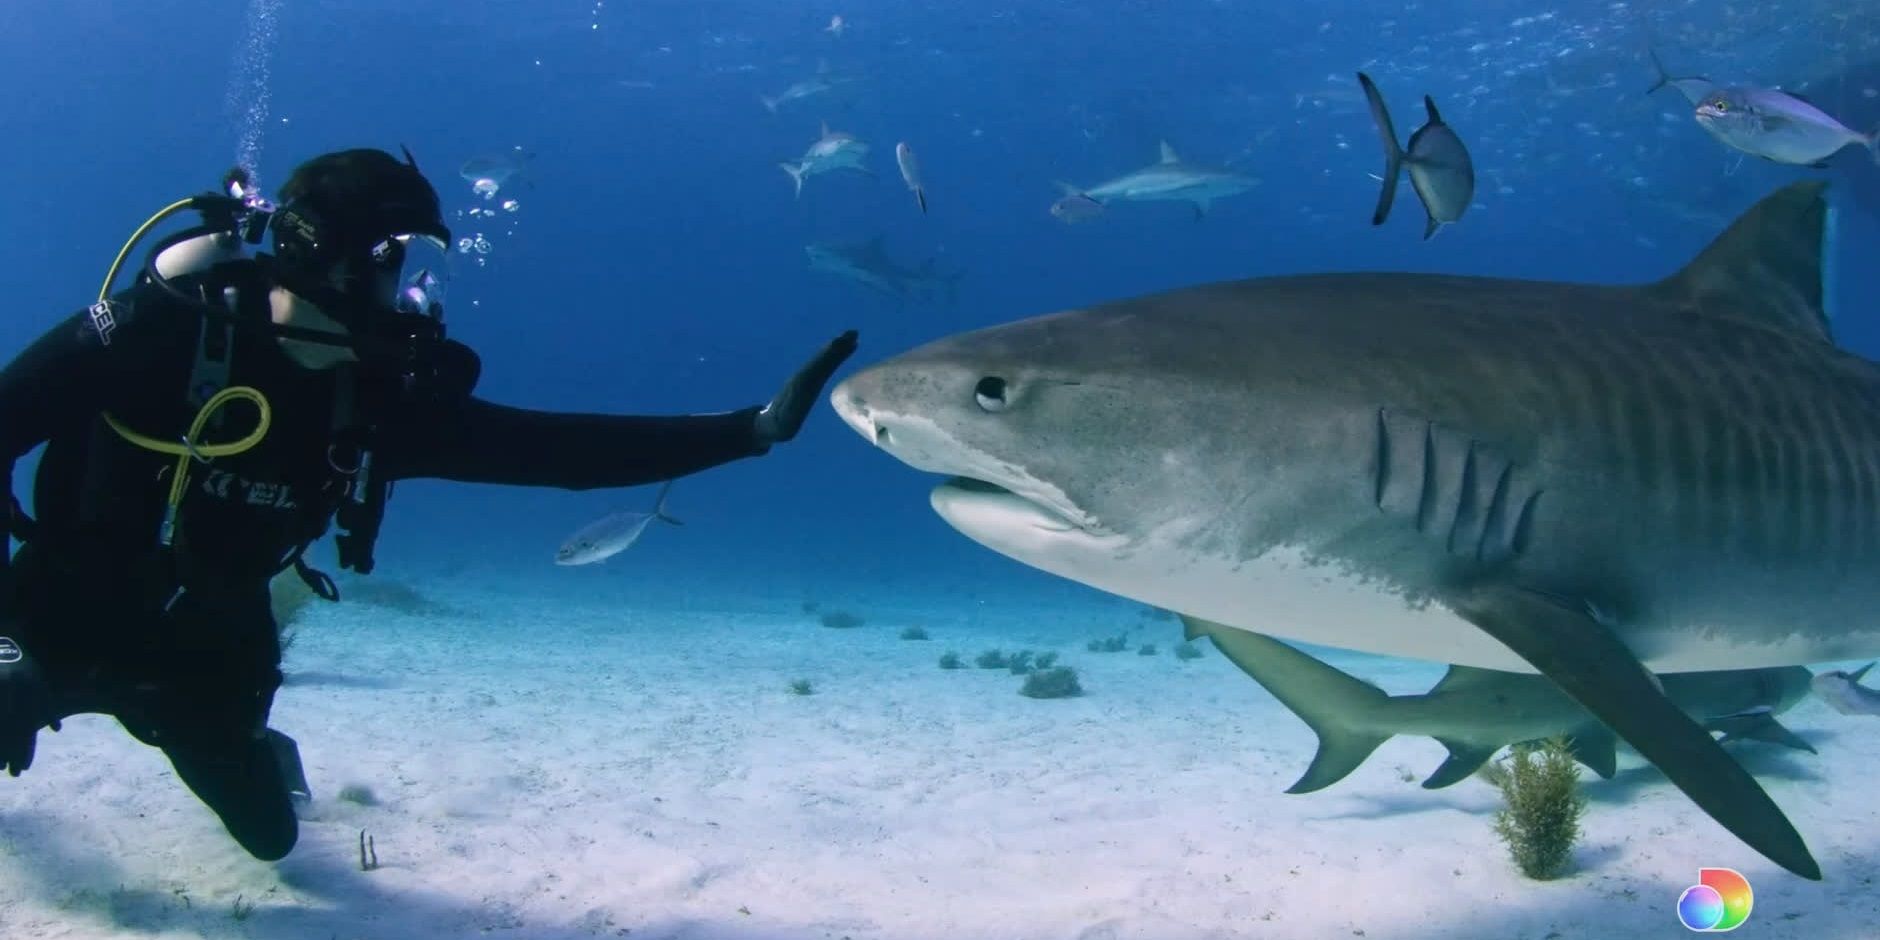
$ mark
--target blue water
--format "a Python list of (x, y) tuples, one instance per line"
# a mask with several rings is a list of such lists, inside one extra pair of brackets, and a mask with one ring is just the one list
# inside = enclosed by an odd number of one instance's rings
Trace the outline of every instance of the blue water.
[[(860, 364), (948, 333), (1069, 306), (1208, 280), (1307, 270), (1390, 268), (1589, 280), (1636, 280), (1670, 272), (1753, 199), (1802, 172), (1733, 157), (1684, 117), (1669, 90), (1649, 99), (1645, 43), (1655, 40), (1673, 71), (1812, 78), (1874, 52), (1874, 5), (1461, 3), (1292, 5), (1206, 2), (974, 4), (849, 10), (841, 37), (824, 31), (831, 9), (764, 3), (315, 3), (275, 2), (256, 169), (264, 186), (277, 185), (298, 161), (334, 148), (409, 145), (455, 212), (486, 205), (454, 171), (465, 158), (521, 146), (536, 153), (517, 213), (450, 223), (493, 242), (486, 266), (455, 270), (448, 327), (485, 356), (484, 396), (530, 407), (655, 412), (722, 410), (764, 401), (800, 360), (841, 329), (861, 329)], [(13, 298), (0, 345), (14, 349), (87, 298), (126, 233), (167, 200), (211, 187), (251, 127), (226, 105), (247, 39), (245, 5), (159, 2), (123, 8), (87, 3), (0, 11), (7, 147), (0, 149)], [(816, 585), (818, 589), (1056, 591), (1049, 579), (991, 556), (945, 530), (923, 504), (927, 481), (873, 455), (824, 408), (789, 447), (682, 483), (673, 495), (690, 523), (632, 561), (666, 585)], [(398, 492), (382, 544), (389, 572), (444, 560), (584, 584), (588, 572), (537, 571), (562, 537), (590, 518), (652, 494), (554, 492), (417, 483)], [(1472, 148), (1480, 182), (1471, 215), (1426, 245), (1407, 185), (1387, 227), (1367, 225), (1382, 158), (1351, 74), (1361, 66), (1376, 76), (1406, 137), (1428, 92)], [(1164, 138), (1192, 162), (1230, 166), (1264, 181), (1195, 222), (1185, 205), (1129, 206), (1075, 229), (1047, 215), (1058, 178), (1088, 185), (1151, 162)], [(806, 267), (803, 245), (877, 236), (904, 265), (931, 257), (966, 272), (957, 303), (905, 307)], [(801, 154), (824, 120), (869, 142), (876, 179), (840, 173), (814, 177), (799, 201), (775, 163)], [(765, 110), (758, 100), (815, 73), (819, 62), (859, 79), (847, 92)], [(907, 139), (920, 154), (933, 211), (923, 218), (894, 172), (892, 147)], [(1865, 350), (1880, 332), (1860, 317), (1843, 317), (1843, 341)], [(1843, 226), (1845, 253), (1871, 241), (1871, 223), (1856, 217)]]
[[(860, 329), (862, 364), (943, 335), (1062, 308), (1205, 281), (1303, 271), (1392, 269), (1610, 282), (1655, 278), (1673, 272), (1753, 200), (1800, 176), (1827, 175), (1843, 200), (1835, 304), (1840, 342), (1871, 357), (1880, 351), (1869, 268), (1880, 204), (1846, 200), (1851, 179), (1880, 172), (1855, 150), (1821, 173), (1731, 155), (1698, 128), (1675, 93), (1648, 96), (1650, 43), (1674, 71), (1796, 85), (1880, 58), (1880, 3), (1577, 2), (1063, 2), (806, 5), (743, 0), (213, 3), (155, 0), (136, 4), (8, 4), (0, 8), (0, 236), (12, 296), (0, 325), (0, 349), (15, 350), (92, 296), (114, 252), (140, 220), (173, 199), (210, 188), (250, 140), (263, 187), (277, 186), (297, 162), (331, 149), (408, 146), (444, 196), (454, 231), (492, 243), (483, 264), (460, 254), (450, 290), (449, 331), (483, 353), (482, 396), (531, 408), (656, 413), (726, 410), (764, 402), (798, 363), (843, 329)], [(397, 490), (381, 543), (382, 573), (415, 583), (441, 576), (590, 602), (793, 607), (802, 600), (927, 608), (966, 621), (996, 609), (1126, 611), (1130, 606), (1010, 562), (959, 538), (927, 508), (928, 480), (873, 451), (821, 405), (797, 441), (678, 483), (671, 507), (688, 525), (661, 529), (612, 564), (569, 571), (548, 564), (563, 537), (606, 511), (650, 506), (653, 491), (569, 493), (421, 482)], [(1387, 226), (1369, 225), (1382, 157), (1352, 76), (1361, 67), (1380, 82), (1403, 136), (1420, 123), (1419, 96), (1431, 94), (1473, 151), (1479, 184), (1469, 216), (1427, 243), (1407, 184)], [(1262, 185), (1196, 219), (1184, 205), (1125, 206), (1075, 228), (1048, 215), (1060, 179), (1087, 185), (1151, 163), (1164, 139), (1187, 159), (1260, 177)], [(804, 244), (879, 237), (908, 266), (929, 258), (965, 272), (956, 303), (895, 303), (807, 267)], [(823, 122), (870, 142), (873, 173), (816, 176), (798, 199), (776, 163), (802, 154)], [(455, 170), (464, 159), (519, 146), (534, 152), (529, 179), (485, 202)], [(767, 111), (758, 100), (816, 72), (820, 63), (859, 80), (845, 90)], [(919, 152), (932, 211), (923, 217), (896, 175), (891, 151), (903, 139)], [(1880, 104), (1858, 83), (1823, 88), (1857, 129), (1880, 121)], [(266, 74), (243, 86), (238, 65), (259, 50)], [(463, 214), (513, 198), (519, 206), (484, 219)], [(250, 10), (263, 11), (273, 41), (253, 38)], [(265, 118), (248, 120), (255, 89), (265, 89)], [(30, 460), (16, 470), (15, 493), (29, 492)], [(839, 12), (851, 25), (839, 37), (822, 29)]]

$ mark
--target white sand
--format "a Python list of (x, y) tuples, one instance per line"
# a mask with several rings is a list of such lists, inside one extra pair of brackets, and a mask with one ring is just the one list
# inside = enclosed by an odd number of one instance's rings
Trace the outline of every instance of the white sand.
[[(294, 854), (276, 866), (250, 860), (171, 774), (163, 758), (95, 715), (42, 735), (37, 765), (19, 780), (0, 779), (0, 937), (537, 938), (1151, 938), (1613, 938), (1682, 936), (1672, 905), (1703, 865), (1739, 867), (1757, 892), (1745, 937), (1832, 940), (1873, 935), (1880, 918), (1880, 819), (1874, 808), (1880, 720), (1841, 716), (1810, 700), (1785, 720), (1822, 750), (1820, 757), (1752, 744), (1740, 751), (1802, 831), (1828, 874), (1822, 884), (1797, 880), (1750, 853), (1628, 753), (1616, 780), (1595, 783), (1576, 874), (1545, 885), (1520, 879), (1489, 827), (1498, 796), (1478, 779), (1430, 793), (1414, 784), (1441, 762), (1441, 747), (1426, 739), (1396, 738), (1347, 780), (1314, 795), (1283, 794), (1312, 756), (1312, 733), (1216, 653), (1182, 664), (1168, 654), (1179, 629), (1168, 620), (1143, 623), (1162, 655), (1086, 653), (1084, 639), (1139, 621), (1113, 603), (955, 619), (875, 614), (860, 629), (829, 630), (795, 609), (650, 612), (454, 592), (450, 599), (476, 616), (409, 616), (355, 603), (317, 609), (291, 652), (274, 724), (299, 738), (317, 798)], [(935, 659), (948, 648), (970, 657), (990, 647), (1055, 649), (1083, 674), (1084, 698), (1040, 702), (1017, 695), (1021, 680), (1004, 672), (938, 670)], [(1436, 669), (1342, 655), (1332, 660), (1398, 692), (1426, 688)], [(383, 867), (360, 872), (355, 840), (370, 831)], [(368, 785), (381, 802), (369, 808), (337, 799), (342, 785)], [(913, 621), (931, 630), (929, 643), (896, 638)], [(813, 696), (787, 694), (797, 677), (814, 682)], [(256, 907), (240, 922), (230, 912), (238, 898)]]

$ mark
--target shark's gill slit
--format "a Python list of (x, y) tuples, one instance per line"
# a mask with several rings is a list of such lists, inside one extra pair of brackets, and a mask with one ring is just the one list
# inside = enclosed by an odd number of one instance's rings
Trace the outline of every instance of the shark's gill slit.
[(1509, 483), (1513, 467), (1511, 463), (1504, 462), (1496, 481), (1478, 545), (1477, 557), (1479, 561), (1490, 562), (1500, 560), (1507, 552), (1512, 541), (1508, 531), (1506, 517)]
[(1477, 443), (1471, 439), (1466, 446), (1462, 464), (1460, 486), (1447, 539), (1446, 550), (1452, 554), (1457, 554), (1459, 541), (1466, 538), (1471, 528), (1477, 523), (1480, 515), (1475, 492), (1477, 472)]
[(1424, 437), (1424, 458), (1422, 470), (1421, 493), (1418, 507), (1416, 527), (1419, 532), (1428, 532), (1431, 517), (1435, 510), (1439, 494), (1439, 470), (1437, 462), (1437, 448), (1434, 425), (1426, 423)]
[(1535, 505), (1543, 491), (1535, 490), (1527, 495), (1522, 504), (1510, 543), (1511, 554), (1520, 555), (1526, 552), (1530, 544), (1532, 533), (1532, 521)]
[(1391, 453), (1387, 420), (1384, 409), (1380, 408), (1377, 412), (1377, 437), (1375, 459), (1375, 488), (1374, 500), (1379, 509), (1383, 509), (1385, 496), (1389, 482)]

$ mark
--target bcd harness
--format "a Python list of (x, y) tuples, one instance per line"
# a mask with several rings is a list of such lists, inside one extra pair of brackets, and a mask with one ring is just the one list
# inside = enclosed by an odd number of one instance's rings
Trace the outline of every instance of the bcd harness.
[[(205, 301), (184, 400), (195, 415), (179, 442), (148, 436), (132, 429), (105, 412), (102, 419), (119, 437), (138, 448), (175, 457), (162, 524), (156, 538), (156, 562), (167, 572), (175, 571), (175, 545), (182, 500), (190, 480), (192, 466), (243, 453), (260, 443), (270, 428), (273, 413), (267, 400), (257, 388), (229, 385), (241, 295), (232, 285), (222, 287), (219, 308), (210, 302), (206, 283), (198, 287)], [(340, 567), (367, 575), (375, 567), (374, 550), (391, 485), (372, 473), (372, 424), (361, 419), (356, 365), (346, 362), (336, 367), (329, 443), (325, 452), (330, 473), (344, 482), (337, 495), (321, 491), (318, 530), (288, 551), (269, 575), (270, 579), (291, 567), (310, 590), (325, 600), (338, 601), (339, 589), (331, 577), (308, 564), (304, 552), (336, 523), (339, 528), (335, 541)], [(206, 436), (224, 426), (224, 406), (236, 400), (250, 401), (259, 411), (255, 428), (239, 440), (211, 444)], [(38, 527), (14, 497), (11, 507), (10, 529), (21, 542), (34, 542)], [(164, 593), (173, 598), (176, 588), (168, 574), (161, 578)]]

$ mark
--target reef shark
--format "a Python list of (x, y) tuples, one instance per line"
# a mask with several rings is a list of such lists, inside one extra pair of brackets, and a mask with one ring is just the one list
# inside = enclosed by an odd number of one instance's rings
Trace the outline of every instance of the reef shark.
[[(1209, 637), (1222, 654), (1303, 720), (1319, 738), (1320, 746), (1306, 773), (1285, 792), (1306, 793), (1327, 787), (1353, 772), (1376, 748), (1398, 733), (1433, 737), (1447, 749), (1450, 757), (1421, 785), (1429, 790), (1451, 786), (1472, 774), (1505, 745), (1554, 737), (1566, 737), (1574, 757), (1604, 779), (1612, 777), (1616, 767), (1615, 735), (1544, 676), (1452, 666), (1435, 687), (1420, 695), (1390, 695), (1280, 640), (1185, 617), (1186, 638)], [(1748, 737), (1814, 753), (1814, 748), (1775, 720), (1809, 694), (1813, 676), (1805, 666), (1763, 669), (1666, 674), (1658, 677), (1671, 701), (1711, 731), (1723, 731), (1725, 741)]]
[(1787, 186), (1754, 205), (1685, 268), (1655, 283), (1611, 285), (1398, 273), (1343, 273), (1264, 278), (1192, 287), (1043, 316), (941, 339), (858, 372), (831, 391), (832, 406), (864, 438), (915, 469), (953, 476), (929, 496), (940, 517), (972, 539), (1021, 562), (1127, 598), (1238, 629), (1357, 651), (1543, 675), (1634, 748), (1731, 833), (1791, 872), (1817, 880), (1821, 871), (1801, 837), (1760, 785), (1664, 692), (1654, 673), (1782, 666), (1880, 656), (1880, 374), (1880, 366), (1835, 346), (1823, 307), (1822, 260), (1828, 209), (1821, 181)]
[(811, 269), (831, 274), (902, 301), (918, 298), (932, 298), (936, 290), (943, 290), (949, 303), (956, 302), (958, 282), (964, 273), (938, 274), (932, 258), (915, 270), (902, 266), (889, 257), (883, 237), (877, 236), (865, 242), (849, 245), (821, 243), (806, 245), (805, 250)]
[(1066, 200), (1087, 200), (1103, 207), (1115, 201), (1174, 201), (1191, 203), (1197, 217), (1205, 215), (1213, 201), (1248, 191), (1259, 183), (1257, 179), (1223, 170), (1184, 163), (1174, 149), (1165, 141), (1160, 143), (1159, 159), (1156, 163), (1086, 189), (1061, 181), (1057, 184)]

